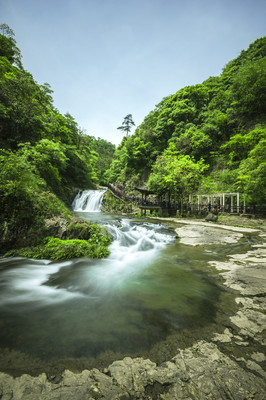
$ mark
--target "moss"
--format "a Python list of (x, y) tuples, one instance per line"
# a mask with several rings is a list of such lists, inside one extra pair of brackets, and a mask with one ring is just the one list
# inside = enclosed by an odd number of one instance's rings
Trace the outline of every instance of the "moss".
[(59, 260), (84, 257), (95, 258), (103, 258), (109, 256), (109, 251), (108, 247), (111, 242), (111, 236), (100, 227), (96, 228), (92, 227), (92, 234), (89, 240), (76, 239), (64, 240), (53, 237), (46, 237), (39, 246), (22, 248), (22, 249), (11, 250), (5, 254), (6, 257), (11, 256), (20, 256), (29, 258), (42, 259)]
[(71, 239), (77, 238), (78, 239), (88, 240), (91, 236), (91, 232), (92, 226), (88, 227), (88, 224), (86, 223), (72, 221), (66, 228), (64, 235), (66, 238)]
[(230, 225), (228, 226), (242, 227), (254, 229), (259, 229), (265, 231), (266, 231), (266, 220), (264, 219), (260, 219), (256, 218), (250, 219), (244, 216), (240, 216), (232, 215), (228, 214), (228, 215), (223, 214), (218, 216), (218, 223), (221, 224)]
[[(24, 257), (56, 260), (80, 257), (101, 258), (106, 257), (109, 253), (108, 247), (111, 242), (111, 237), (105, 229), (99, 226), (77, 218), (73, 214), (66, 206), (51, 193), (46, 192), (44, 193), (37, 193), (34, 203), (34, 210), (32, 220), (20, 223), (15, 219), (11, 221), (0, 223), (0, 251), (7, 256), (19, 255)], [(57, 241), (48, 241), (47, 237), (55, 239)]]
[(58, 216), (44, 221), (44, 225), (42, 225), (37, 229), (33, 229), (28, 232), (26, 246), (25, 245), (15, 249), (14, 248), (5, 253), (4, 257), (15, 256), (20, 256), (29, 258), (42, 259), (59, 260), (84, 257), (95, 258), (103, 258), (109, 255), (109, 248), (112, 238), (105, 228), (95, 224), (91, 224), (86, 221), (82, 221), (75, 217), (69, 218)]

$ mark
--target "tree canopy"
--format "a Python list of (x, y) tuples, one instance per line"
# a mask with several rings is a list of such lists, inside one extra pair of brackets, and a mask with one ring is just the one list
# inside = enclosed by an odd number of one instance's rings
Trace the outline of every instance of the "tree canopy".
[(41, 220), (56, 215), (61, 212), (67, 212), (64, 203), (69, 206), (77, 189), (84, 189), (93, 188), (96, 184), (104, 183), (103, 173), (109, 168), (115, 146), (105, 140), (84, 134), (74, 119), (69, 113), (62, 115), (53, 105), (52, 91), (49, 84), (45, 83), (41, 85), (37, 84), (32, 75), (23, 68), (21, 61), (21, 54), (16, 44), (14, 32), (5, 24), (1, 24), (0, 29), (0, 185), (0, 237), (7, 242), (12, 237), (13, 242), (18, 241), (22, 231), (27, 233), (33, 224), (41, 225)]
[(203, 159), (197, 162), (188, 155), (178, 155), (173, 145), (171, 144), (157, 159), (152, 169), (152, 172), (149, 177), (148, 184), (150, 190), (159, 195), (168, 194), (178, 198), (183, 205), (183, 200), (191, 193), (195, 192), (198, 188), (202, 180), (204, 171), (209, 167), (203, 163)]
[(219, 77), (210, 77), (202, 83), (182, 88), (175, 93), (166, 97), (147, 115), (131, 137), (125, 137), (115, 152), (111, 166), (105, 175), (110, 181), (119, 182), (124, 185), (126, 189), (133, 190), (136, 185), (146, 185), (150, 173), (154, 174), (160, 160), (165, 157), (165, 152), (169, 145), (173, 146), (178, 160), (187, 155), (195, 163), (203, 163), (209, 167), (204, 169), (202, 182), (198, 190), (204, 192), (208, 189), (214, 191), (220, 190), (235, 191), (240, 190), (246, 197), (247, 201), (254, 203), (266, 203), (265, 196), (261, 188), (262, 181), (263, 165), (262, 158), (255, 163), (256, 148), (262, 149), (265, 140), (266, 118), (266, 37), (261, 37), (254, 42), (235, 59), (229, 62)]

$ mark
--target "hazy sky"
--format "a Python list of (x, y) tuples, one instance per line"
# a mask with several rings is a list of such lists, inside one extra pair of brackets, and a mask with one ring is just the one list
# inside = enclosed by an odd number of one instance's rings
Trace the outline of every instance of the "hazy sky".
[(225, 65), (256, 39), (266, 34), (266, 0), (0, 0), (0, 23), (5, 22), (15, 31), (17, 43), (22, 52), (24, 68), (33, 74), (36, 81), (40, 84), (48, 82), (53, 90), (54, 105), (63, 115), (68, 111), (88, 134), (106, 139), (117, 145), (122, 139), (121, 131), (117, 130), (127, 113), (132, 115), (137, 127), (162, 98), (174, 93), (185, 86), (200, 83), (209, 77), (219, 75)]

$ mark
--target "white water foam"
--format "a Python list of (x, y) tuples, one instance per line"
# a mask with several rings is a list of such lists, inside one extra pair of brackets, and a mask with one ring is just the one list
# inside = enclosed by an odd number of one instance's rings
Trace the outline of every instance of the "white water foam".
[[(105, 226), (114, 238), (110, 248), (110, 256), (103, 260), (89, 260), (83, 259), (83, 267), (78, 278), (78, 284), (74, 287), (65, 282), (59, 287), (46, 285), (50, 277), (60, 272), (61, 268), (75, 264), (75, 259), (64, 262), (50, 263), (50, 261), (21, 259), (2, 271), (0, 284), (1, 288), (0, 295), (1, 304), (31, 304), (36, 306), (43, 304), (47, 305), (67, 300), (76, 296), (93, 295), (100, 296), (114, 291), (121, 287), (133, 277), (137, 276), (141, 270), (149, 267), (158, 256), (160, 251), (166, 244), (174, 241), (174, 236), (168, 233), (163, 233), (162, 225), (144, 222), (140, 224), (127, 219), (121, 219), (118, 227), (116, 223), (111, 223)], [(75, 211), (100, 212), (102, 199), (105, 190), (88, 190), (77, 194), (72, 206)], [(9, 264), (8, 259), (1, 261)]]
[[(52, 263), (46, 260), (35, 260), (20, 258), (16, 258), (16, 260), (19, 264), (19, 268), (16, 262), (12, 269), (12, 266), (2, 271), (0, 285), (1, 289), (0, 296), (1, 305), (23, 304), (34, 305), (34, 307), (38, 307), (40, 305), (48, 305), (64, 301), (77, 296), (77, 293), (73, 293), (63, 288), (59, 288), (45, 285), (45, 283), (51, 275), (56, 273), (63, 267), (71, 264), (71, 261), (56, 263)], [(2, 259), (0, 264), (10, 261), (8, 259)]]
[(107, 259), (103, 260), (101, 264), (89, 268), (87, 272), (87, 278), (89, 282), (93, 282), (93, 286), (101, 291), (106, 292), (114, 291), (121, 287), (134, 276), (136, 277), (142, 270), (149, 267), (154, 260), (158, 257), (160, 250), (166, 246), (166, 244), (174, 241), (174, 236), (159, 232), (162, 226), (153, 224), (131, 225), (130, 221), (122, 219), (120, 228), (114, 225), (108, 225), (108, 230), (112, 235), (114, 239), (109, 249), (111, 253)]

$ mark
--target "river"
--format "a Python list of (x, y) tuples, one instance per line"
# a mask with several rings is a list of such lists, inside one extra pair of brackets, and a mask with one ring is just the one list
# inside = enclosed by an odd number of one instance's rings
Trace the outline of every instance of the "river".
[(126, 354), (138, 355), (149, 351), (154, 346), (176, 332), (187, 331), (202, 328), (212, 323), (215, 318), (221, 290), (204, 271), (208, 261), (214, 257), (224, 257), (223, 252), (219, 255), (219, 246), (205, 250), (180, 244), (172, 227), (155, 220), (132, 218), (101, 213), (101, 202), (104, 191), (86, 191), (78, 195), (72, 206), (79, 217), (106, 226), (113, 237), (109, 257), (103, 260), (99, 260), (83, 258), (57, 262), (19, 258), (0, 259), (0, 339), (1, 347), (11, 349), (44, 360), (53, 360), (69, 358), (97, 358), (108, 352), (121, 355)]

